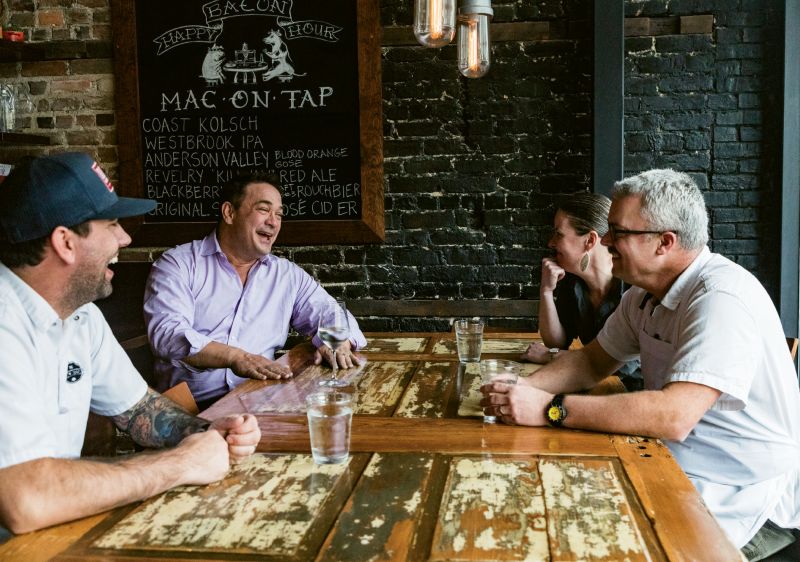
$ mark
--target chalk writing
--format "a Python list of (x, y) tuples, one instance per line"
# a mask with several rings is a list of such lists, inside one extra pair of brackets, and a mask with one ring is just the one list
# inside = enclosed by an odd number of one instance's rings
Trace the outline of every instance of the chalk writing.
[(146, 19), (142, 10), (137, 10), (142, 165), (145, 194), (158, 202), (147, 221), (216, 221), (221, 186), (238, 172), (246, 170), (272, 171), (280, 177), (287, 219), (361, 219), (361, 191), (357, 64), (357, 32), (347, 0), (331, 0), (322, 4), (311, 0), (246, 0), (197, 2), (176, 0), (163, 5), (159, 18)]

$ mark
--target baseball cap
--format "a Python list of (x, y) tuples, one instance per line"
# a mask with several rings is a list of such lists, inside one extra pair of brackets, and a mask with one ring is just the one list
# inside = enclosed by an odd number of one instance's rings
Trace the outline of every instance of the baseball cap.
[(48, 235), (58, 226), (70, 227), (88, 220), (125, 218), (144, 214), (153, 210), (157, 202), (148, 199), (117, 197), (113, 186), (97, 163), (88, 154), (72, 152), (24, 159), (12, 169), (11, 173), (0, 185), (0, 237), (11, 243), (24, 242)]

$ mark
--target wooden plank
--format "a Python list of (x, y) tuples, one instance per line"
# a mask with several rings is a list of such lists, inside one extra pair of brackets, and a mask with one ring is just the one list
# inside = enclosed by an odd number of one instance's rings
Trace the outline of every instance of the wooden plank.
[(496, 43), (505, 42), (519, 42), (542, 41), (561, 39), (557, 33), (558, 28), (551, 26), (551, 22), (547, 21), (534, 21), (530, 22), (506, 22), (492, 23), (490, 26), (490, 33), (491, 41)]
[(349, 304), (349, 310), (358, 317), (379, 316), (457, 317), (531, 317), (536, 316), (538, 308), (538, 300), (505, 300), (495, 299), (473, 300), (400, 300), (360, 299)]
[(203, 558), (218, 553), (258, 556), (267, 560), (307, 560), (315, 554), (349, 494), (356, 477), (363, 469), (368, 459), (366, 455), (351, 457), (347, 463), (339, 465), (316, 465), (309, 455), (256, 455), (234, 467), (223, 482), (204, 486), (182, 486), (143, 503), (112, 523), (109, 528), (87, 536), (62, 556), (67, 560), (99, 557), (144, 556), (164, 557), (170, 554)]
[(636, 561), (665, 560), (656, 545), (648, 545), (637, 526), (634, 511), (638, 506), (631, 505), (619, 480), (619, 474), (611, 459), (561, 459), (543, 458), (539, 463), (546, 508), (551, 560), (557, 561), (593, 560), (610, 562), (619, 560)]
[(680, 22), (678, 17), (662, 17), (658, 18), (650, 18), (650, 35), (658, 36), (659, 35), (669, 35), (678, 34), (680, 31)]
[(650, 18), (644, 17), (625, 18), (624, 30), (625, 36), (652, 36), (682, 34), (709, 34), (713, 32), (714, 15), (695, 15), (691, 16), (677, 16)]
[[(354, 413), (362, 415), (390, 415), (395, 408), (407, 384), (417, 367), (418, 362), (410, 361), (369, 361), (359, 366), (349, 369), (337, 369), (338, 378), (349, 383), (343, 390), (353, 392), (357, 398)], [(251, 385), (250, 389), (238, 393), (238, 398), (245, 412), (256, 414), (300, 414), (306, 411), (305, 400), (308, 395), (320, 390), (319, 382), (331, 377), (332, 371), (328, 366), (311, 365), (290, 381), (265, 381), (258, 385)]]
[(627, 436), (611, 436), (612, 442), (627, 474), (670, 561), (682, 561), (703, 560), (707, 562), (740, 560), (740, 553), (730, 542), (705, 505), (697, 491), (681, 470), (667, 448), (657, 440)]
[(480, 457), (457, 457), (452, 459), (432, 542), (430, 560), (464, 561), (472, 560), (549, 560), (545, 507), (535, 460), (531, 458), (507, 457), (499, 458), (490, 456)]
[(332, 531), (319, 553), (318, 560), (348, 562), (358, 560), (402, 561), (409, 560), (420, 526), (424, 505), (422, 498), (428, 495), (434, 454), (375, 454), (363, 474), (351, 497), (347, 502)]
[[(481, 420), (464, 419), (396, 418), (367, 416), (354, 416), (352, 424), (351, 452), (407, 452), (436, 451), (446, 453), (516, 452), (521, 453), (539, 453), (543, 451), (556, 455), (592, 455), (613, 456), (614, 450), (608, 435), (565, 429), (558, 429), (546, 427), (536, 428), (498, 424), (483, 424)], [(267, 416), (257, 415), (258, 421), (263, 435), (257, 450), (264, 452), (309, 452), (310, 448), (306, 416)]]
[(709, 34), (713, 33), (713, 29), (714, 15), (694, 15), (692, 16), (680, 16), (680, 34)]
[[(486, 354), (510, 354), (519, 355), (525, 352), (529, 344), (536, 340), (531, 337), (527, 338), (510, 339), (506, 338), (498, 338), (491, 334), (484, 334), (481, 350), (482, 357)], [(433, 354), (441, 354), (455, 356), (456, 352), (456, 348), (455, 335), (451, 337), (443, 338), (437, 342), (433, 349)]]
[(420, 353), (424, 350), (429, 339), (428, 337), (411, 337), (399, 336), (397, 337), (386, 337), (368, 338), (367, 345), (362, 351), (369, 353)]
[(624, 25), (624, 34), (626, 37), (631, 36), (646, 36), (650, 34), (650, 18), (646, 17), (635, 17), (631, 18), (625, 18)]
[(94, 527), (104, 520), (110, 514), (107, 512), (34, 532), (15, 536), (4, 543), (0, 545), (0, 560), (35, 562), (42, 562), (51, 560), (73, 544)]
[(433, 418), (443, 418), (446, 412), (447, 398), (452, 390), (455, 378), (454, 374), (455, 366), (452, 362), (422, 362), (405, 391), (394, 415), (400, 417)]

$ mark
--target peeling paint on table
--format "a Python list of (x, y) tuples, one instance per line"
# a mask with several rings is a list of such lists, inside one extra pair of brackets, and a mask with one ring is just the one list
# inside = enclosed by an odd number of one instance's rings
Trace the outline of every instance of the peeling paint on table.
[(413, 544), (412, 539), (423, 515), (421, 498), (427, 494), (434, 454), (375, 454), (363, 474), (361, 481), (342, 511), (328, 540), (322, 549), (320, 559), (334, 561), (407, 560)]
[(368, 340), (368, 345), (363, 351), (374, 353), (418, 353), (423, 351), (429, 339), (428, 337), (382, 337), (378, 338), (372, 338)]
[(451, 463), (436, 525), (430, 559), (454, 561), (469, 560), (516, 560), (537, 561), (549, 559), (545, 508), (535, 460), (506, 458), (500, 459), (487, 456), (483, 458), (454, 458)]
[[(507, 339), (493, 338), (484, 336), (481, 349), (481, 354), (520, 354), (524, 353), (530, 343), (535, 340), (525, 339)], [(445, 354), (452, 355), (456, 353), (456, 345), (455, 340), (450, 338), (438, 341), (433, 349), (433, 354)]]
[(452, 381), (451, 373), (454, 366), (449, 362), (423, 362), (416, 374), (408, 386), (400, 404), (394, 415), (398, 417), (417, 417), (440, 418), (444, 417), (446, 405), (442, 398)]
[(539, 464), (548, 516), (548, 532), (551, 544), (552, 560), (593, 560), (612, 561), (623, 560), (634, 561), (651, 559), (633, 518), (632, 509), (620, 484), (617, 471), (610, 460), (588, 459), (569, 461), (550, 459), (542, 459)]
[[(391, 361), (367, 362), (363, 365), (346, 370), (339, 370), (339, 377), (350, 384), (343, 389), (356, 392), (356, 402), (354, 413), (360, 415), (387, 415), (392, 411), (402, 395), (405, 385), (418, 365), (415, 361)], [(246, 411), (256, 414), (301, 414), (306, 411), (305, 402), (306, 396), (321, 389), (319, 381), (330, 377), (332, 369), (322, 366), (311, 366), (298, 379), (287, 383), (275, 383), (238, 396)]]
[(255, 455), (243, 463), (235, 466), (224, 481), (203, 487), (187, 486), (174, 489), (138, 507), (93, 543), (93, 547), (118, 550), (165, 550), (254, 553), (289, 556), (293, 555), (314, 523), (324, 502), (339, 484), (348, 465), (315, 465), (310, 455), (283, 455), (275, 456)]

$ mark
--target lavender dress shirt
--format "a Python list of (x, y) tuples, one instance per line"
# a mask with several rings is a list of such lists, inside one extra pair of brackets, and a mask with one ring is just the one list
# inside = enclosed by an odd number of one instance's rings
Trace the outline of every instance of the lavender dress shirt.
[[(148, 334), (156, 359), (155, 363), (156, 387), (161, 391), (183, 381), (187, 382), (196, 400), (201, 401), (220, 397), (247, 379), (237, 376), (229, 369), (198, 369), (181, 360), (187, 356), (196, 354), (213, 340), (273, 359), (275, 351), (285, 343), (290, 327), (305, 335), (313, 335), (313, 344), (317, 347), (323, 344), (316, 334), (320, 315), (325, 305), (335, 301), (315, 280), (301, 268), (288, 260), (269, 254), (260, 259), (250, 271), (244, 288), (238, 275), (218, 245), (217, 235), (213, 232), (203, 239), (178, 246), (166, 252), (154, 263), (145, 290), (144, 313)], [(353, 349), (362, 349), (367, 342), (351, 314), (350, 339)]]

